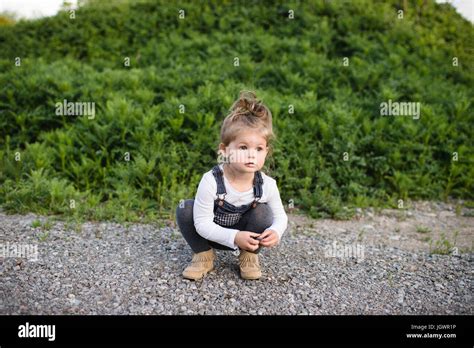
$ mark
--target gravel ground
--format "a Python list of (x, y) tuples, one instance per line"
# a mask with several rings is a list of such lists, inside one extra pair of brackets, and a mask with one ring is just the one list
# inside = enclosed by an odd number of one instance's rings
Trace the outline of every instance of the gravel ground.
[[(9, 253), (0, 258), (0, 314), (474, 314), (472, 245), (474, 220), (471, 212), (466, 216), (454, 214), (451, 206), (427, 205), (404, 213), (401, 217), (390, 211), (375, 213), (370, 210), (362, 212), (351, 221), (313, 220), (291, 213), (289, 226), (280, 245), (276, 248), (262, 250), (263, 278), (257, 281), (244, 281), (239, 277), (236, 253), (218, 250), (216, 269), (199, 282), (184, 280), (180, 274), (193, 255), (173, 224), (159, 228), (152, 225), (136, 224), (125, 226), (113, 223), (84, 223), (80, 229), (57, 221), (43, 227), (33, 227), (35, 220), (48, 221), (47, 217), (0, 214), (0, 243), (9, 247)], [(429, 237), (436, 241), (439, 226), (454, 227), (459, 231), (455, 246), (459, 248), (447, 254), (432, 254), (426, 246)], [(38, 260), (31, 253), (22, 257), (12, 257), (12, 248), (22, 245), (37, 246)]]

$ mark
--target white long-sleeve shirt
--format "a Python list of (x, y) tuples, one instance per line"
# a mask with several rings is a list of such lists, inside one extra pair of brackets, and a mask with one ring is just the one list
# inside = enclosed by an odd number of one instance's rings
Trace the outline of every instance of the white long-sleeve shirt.
[[(238, 246), (234, 242), (235, 236), (239, 230), (220, 226), (213, 221), (214, 217), (214, 202), (216, 198), (217, 184), (211, 169), (203, 175), (198, 187), (197, 193), (195, 197), (193, 211), (194, 225), (198, 234), (207, 239), (237, 250)], [(287, 227), (288, 219), (282, 203), (277, 185), (276, 180), (261, 172), (263, 180), (263, 194), (259, 202), (268, 204), (272, 211), (273, 217), (272, 225), (268, 228), (276, 231), (281, 238)], [(251, 203), (254, 199), (253, 188), (244, 192), (240, 192), (234, 189), (223, 174), (226, 193), (225, 200), (235, 206), (239, 206)], [(224, 166), (220, 164), (221, 170)]]

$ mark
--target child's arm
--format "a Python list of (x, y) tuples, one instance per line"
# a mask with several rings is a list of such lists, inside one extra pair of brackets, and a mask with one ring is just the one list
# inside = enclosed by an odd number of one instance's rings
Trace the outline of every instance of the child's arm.
[(234, 242), (238, 229), (231, 229), (220, 226), (213, 221), (214, 217), (214, 201), (216, 197), (216, 191), (217, 185), (213, 179), (204, 175), (200, 182), (194, 202), (193, 215), (194, 223), (197, 233), (204, 238), (217, 243), (227, 246), (236, 250), (238, 247)]
[(288, 218), (283, 206), (280, 196), (279, 190), (276, 182), (273, 178), (271, 181), (272, 185), (271, 184), (271, 189), (268, 196), (268, 204), (272, 211), (273, 215), (273, 221), (271, 226), (266, 230), (274, 230), (278, 234), (280, 241), (283, 234), (287, 228)]

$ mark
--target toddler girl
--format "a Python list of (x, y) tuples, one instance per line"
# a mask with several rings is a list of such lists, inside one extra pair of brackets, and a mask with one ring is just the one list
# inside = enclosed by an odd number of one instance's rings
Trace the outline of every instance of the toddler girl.
[(274, 138), (271, 112), (252, 92), (242, 91), (238, 100), (232, 105), (229, 115), (224, 119), (221, 129), (219, 151), (222, 161), (204, 174), (199, 184), (195, 198), (184, 201), (176, 209), (177, 224), (184, 238), (194, 253), (191, 263), (184, 269), (183, 276), (188, 279), (198, 280), (213, 269), (215, 256), (214, 249), (233, 250), (240, 249), (239, 261), (241, 277), (245, 279), (257, 279), (261, 277), (258, 253), (262, 247), (272, 247), (278, 244), (287, 226), (288, 219), (282, 203), (276, 181), (261, 171), (267, 156), (271, 151), (271, 142)]

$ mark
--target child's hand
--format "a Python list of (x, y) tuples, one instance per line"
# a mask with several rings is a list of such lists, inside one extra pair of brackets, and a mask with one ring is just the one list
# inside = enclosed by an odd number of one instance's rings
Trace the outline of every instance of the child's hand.
[(261, 235), (260, 234), (252, 232), (246, 231), (239, 231), (236, 235), (234, 241), (240, 248), (249, 251), (254, 251), (258, 249), (259, 245), (259, 241), (253, 238), (254, 237), (258, 237)]
[(280, 239), (278, 234), (275, 230), (267, 229), (259, 236), (260, 244), (261, 245), (265, 247), (272, 247), (278, 244)]

